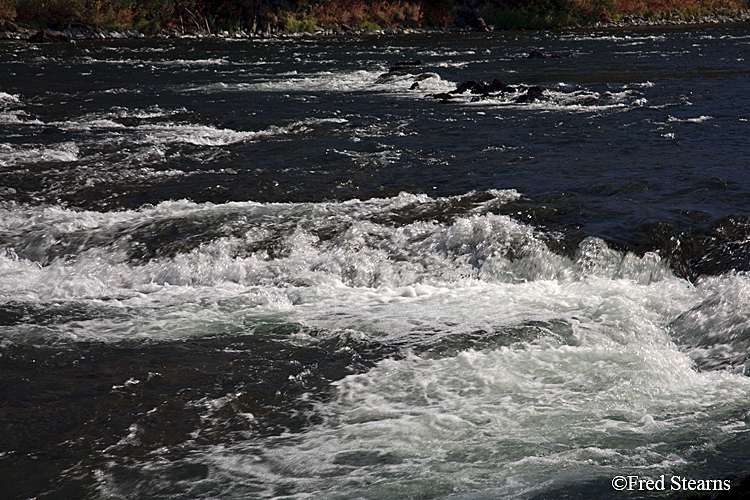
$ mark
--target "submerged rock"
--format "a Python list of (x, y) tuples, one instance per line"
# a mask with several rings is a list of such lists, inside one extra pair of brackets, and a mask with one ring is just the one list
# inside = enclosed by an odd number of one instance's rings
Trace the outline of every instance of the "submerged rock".
[(523, 95), (519, 96), (516, 100), (517, 103), (530, 103), (534, 102), (538, 100), (546, 100), (546, 96), (544, 96), (545, 88), (541, 86), (532, 86), (534, 87), (529, 87)]
[(423, 73), (414, 78), (414, 81), (410, 88), (410, 90), (414, 90), (419, 88), (419, 82), (421, 82), (430, 78), (435, 78), (439, 79), (440, 78), (438, 74), (432, 73)]
[(459, 84), (456, 89), (450, 92), (450, 94), (460, 94), (464, 93), (468, 90), (472, 93), (483, 93), (485, 86), (483, 83), (472, 80), (468, 80)]
[(507, 85), (498, 78), (495, 78), (492, 83), (488, 83), (480, 81), (468, 80), (459, 84), (456, 89), (450, 92), (452, 94), (461, 94), (466, 92), (467, 90), (474, 94), (479, 94), (486, 95), (491, 93), (504, 92), (516, 92), (515, 88)]
[(423, 64), (423, 60), (413, 60), (411, 61), (407, 61), (401, 62), (389, 68), (388, 73), (403, 73), (408, 71)]
[[(514, 102), (522, 104), (528, 104), (537, 101), (545, 101), (549, 99), (549, 96), (545, 95), (546, 89), (541, 86), (512, 86), (505, 84), (500, 78), (495, 78), (490, 84), (484, 81), (468, 80), (464, 81), (458, 84), (456, 89), (448, 92), (433, 94), (428, 94), (427, 97), (438, 99), (445, 103), (458, 98), (460, 94), (464, 94), (468, 91), (473, 95), (469, 102), (476, 102), (501, 95), (523, 93), (520, 95), (510, 97)], [(412, 90), (418, 88), (416, 81), (411, 88)]]
[(431, 97), (436, 99), (440, 99), (442, 102), (446, 103), (455, 98), (455, 95), (448, 93), (439, 93), (437, 94), (431, 94), (427, 97)]
[(413, 69), (422, 65), (424, 61), (420, 60), (414, 60), (408, 61), (401, 62), (389, 68), (388, 72), (381, 74), (376, 81), (376, 83), (384, 83), (394, 78), (395, 76), (404, 74)]
[(46, 30), (38, 31), (29, 37), (29, 42), (38, 43), (65, 43), (71, 41), (69, 37), (65, 33), (58, 31), (50, 29), (44, 29)]
[(415, 81), (420, 82), (418, 81), (423, 81), (430, 78), (435, 78), (435, 77), (439, 78), (439, 76), (434, 73), (422, 73), (415, 78)]
[(507, 92), (511, 93), (516, 92), (516, 88), (505, 84), (503, 81), (496, 77), (491, 84), (487, 86), (486, 92), (490, 93), (493, 92)]

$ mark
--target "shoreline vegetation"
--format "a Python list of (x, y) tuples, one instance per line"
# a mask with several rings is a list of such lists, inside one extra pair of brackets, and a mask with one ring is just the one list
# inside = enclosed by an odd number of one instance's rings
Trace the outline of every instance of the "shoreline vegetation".
[(436, 31), (495, 31), (536, 29), (657, 26), (733, 22), (750, 22), (750, 0), (384, 0), (373, 2), (350, 0), (0, 0), (0, 40), (28, 40), (34, 42), (62, 42), (71, 40), (154, 37), (231, 37), (240, 38), (320, 35), (389, 34)]

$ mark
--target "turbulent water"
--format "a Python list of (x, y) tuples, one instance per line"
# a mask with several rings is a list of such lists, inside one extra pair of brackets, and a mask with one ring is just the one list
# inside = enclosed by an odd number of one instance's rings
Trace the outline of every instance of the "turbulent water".
[[(682, 498), (670, 478), (735, 482), (750, 473), (750, 102), (750, 27), (729, 25), (690, 29), (424, 35), (273, 40), (130, 40), (41, 46), (11, 41), (0, 46), (0, 407), (0, 480), (5, 498), (172, 498), (403, 499)], [(496, 79), (513, 88), (485, 96), (468, 93), (440, 97), (463, 81)], [(667, 491), (614, 491), (611, 481), (618, 476), (657, 479), (664, 475)], [(523, 97), (535, 85), (546, 89), (533, 103)]]

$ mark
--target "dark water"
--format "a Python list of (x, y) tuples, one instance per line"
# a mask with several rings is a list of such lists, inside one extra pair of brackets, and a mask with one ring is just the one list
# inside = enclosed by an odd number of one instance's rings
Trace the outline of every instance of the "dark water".
[[(131, 40), (42, 46), (9, 42), (0, 46), (0, 363), (2, 369), (0, 479), (8, 498), (592, 498), (680, 498), (686, 491), (670, 489), (670, 477), (732, 481), (749, 473), (750, 345), (750, 116), (750, 28), (742, 24), (690, 29), (427, 35), (293, 40)], [(667, 492), (615, 492), (610, 481), (620, 475), (657, 478), (666, 475)], [(463, 81), (496, 78), (514, 89), (486, 96), (467, 92), (437, 99)], [(540, 99), (525, 103), (528, 87), (545, 87)], [(417, 59), (421, 64), (389, 72), (389, 68)]]

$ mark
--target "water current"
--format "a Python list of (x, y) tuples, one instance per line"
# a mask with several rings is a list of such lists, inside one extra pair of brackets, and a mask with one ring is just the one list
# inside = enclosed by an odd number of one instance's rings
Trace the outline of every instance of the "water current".
[[(0, 45), (0, 344), (0, 480), (5, 498), (179, 499), (403, 499), (682, 498), (690, 492), (681, 480), (704, 481), (715, 495), (750, 472), (750, 97), (750, 26), (718, 25), (697, 28), (236, 40), (125, 40), (49, 45), (8, 42)], [(666, 488), (615, 491), (613, 478), (666, 479)], [(504, 91), (447, 94), (464, 81), (490, 81), (502, 79)]]

